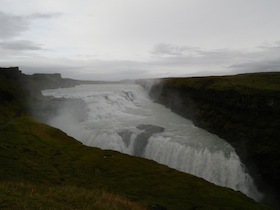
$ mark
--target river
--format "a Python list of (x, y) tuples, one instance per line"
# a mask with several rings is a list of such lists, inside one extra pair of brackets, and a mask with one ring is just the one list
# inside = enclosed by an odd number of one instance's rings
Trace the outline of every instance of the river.
[(193, 125), (192, 122), (174, 113), (165, 107), (152, 101), (148, 96), (147, 92), (140, 86), (136, 84), (97, 84), (93, 85), (82, 85), (71, 88), (44, 90), (42, 95), (60, 98), (78, 98), (84, 100), (86, 106), (86, 110), (75, 110), (75, 112), (86, 111), (86, 117), (82, 121), (74, 118), (75, 115), (62, 107), (58, 115), (48, 120), (49, 124), (62, 130), (72, 136), (86, 145), (106, 149), (115, 150), (126, 154), (144, 157), (166, 165), (170, 167), (202, 178), (217, 185), (226, 187), (237, 190), (258, 201), (262, 197), (256, 188), (251, 177), (235, 152), (233, 147), (219, 137)]

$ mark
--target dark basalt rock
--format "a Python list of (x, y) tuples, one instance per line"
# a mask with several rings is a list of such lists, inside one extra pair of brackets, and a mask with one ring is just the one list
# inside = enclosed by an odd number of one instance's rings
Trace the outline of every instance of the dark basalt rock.
[(6, 68), (0, 67), (0, 76), (2, 76), (8, 79), (19, 79), (21, 75), (21, 72), (18, 67), (10, 67)]
[(129, 146), (130, 142), (131, 136), (133, 133), (134, 132), (127, 130), (125, 130), (117, 133), (119, 134), (117, 135), (121, 136), (123, 141), (127, 147)]
[(147, 144), (148, 144), (148, 140), (152, 135), (156, 133), (160, 133), (164, 131), (164, 128), (158, 126), (147, 124), (141, 124), (136, 127), (136, 128), (140, 130), (141, 130), (145, 131), (141, 133), (137, 135), (137, 136), (134, 143), (134, 155), (137, 156), (142, 156), (143, 153), (145, 149)]
[[(141, 124), (135, 127), (142, 132), (137, 135), (134, 142), (133, 147), (133, 155), (141, 157), (148, 143), (149, 138), (154, 134), (163, 132), (165, 128), (154, 125), (146, 124)], [(118, 132), (118, 135), (121, 136), (121, 137), (123, 141), (126, 145), (127, 147), (130, 145), (131, 141), (131, 137), (134, 132), (133, 132), (129, 130), (125, 130)]]
[(141, 124), (135, 127), (140, 130), (145, 130), (145, 132), (154, 134), (155, 133), (160, 133), (164, 131), (164, 128), (159, 126), (147, 124)]

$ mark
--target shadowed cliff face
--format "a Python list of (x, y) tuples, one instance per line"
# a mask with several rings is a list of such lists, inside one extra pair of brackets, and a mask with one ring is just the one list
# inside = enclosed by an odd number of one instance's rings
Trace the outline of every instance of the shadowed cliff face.
[(162, 82), (153, 86), (151, 89), (150, 94), (156, 101), (168, 107), (173, 111), (191, 120), (198, 126), (218, 135), (228, 141), (233, 146), (240, 157), (250, 171), (256, 182), (261, 189), (269, 194), (267, 203), (271, 199), (279, 197), (280, 181), (280, 134), (279, 130), (280, 124), (280, 73), (261, 73), (259, 74), (252, 74), (222, 77), (188, 78), (175, 78), (162, 80)]

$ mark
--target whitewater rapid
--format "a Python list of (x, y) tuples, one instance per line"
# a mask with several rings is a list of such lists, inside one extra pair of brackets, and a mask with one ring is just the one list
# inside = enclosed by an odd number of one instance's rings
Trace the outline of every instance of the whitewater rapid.
[(256, 200), (261, 200), (261, 195), (257, 190), (252, 179), (232, 147), (225, 141), (217, 136), (197, 127), (190, 121), (172, 112), (163, 106), (150, 100), (145, 90), (140, 86), (136, 84), (96, 84), (94, 85), (82, 85), (71, 88), (44, 90), (43, 95), (58, 98), (75, 98), (82, 99), (86, 105), (86, 110), (81, 110), (77, 107), (76, 112), (86, 111), (86, 118), (82, 121), (75, 118), (73, 114), (69, 110), (65, 110), (61, 107), (59, 114), (48, 121), (50, 125), (58, 128), (80, 141), (85, 145), (114, 150), (131, 155), (139, 156), (159, 162), (177, 170), (192, 174), (220, 186), (228, 187), (242, 192), (248, 196)]

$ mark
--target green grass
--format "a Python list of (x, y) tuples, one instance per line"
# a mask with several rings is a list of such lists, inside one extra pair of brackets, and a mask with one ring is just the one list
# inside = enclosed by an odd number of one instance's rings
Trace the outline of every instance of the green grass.
[(182, 78), (175, 78), (165, 79), (164, 83), (167, 87), (182, 88), (187, 88), (202, 89), (204, 88), (218, 90), (235, 90), (243, 92), (248, 93), (255, 90), (270, 91), (280, 91), (280, 72), (271, 72), (269, 73), (258, 73), (244, 74), (229, 76), (220, 76), (204, 77)]
[[(239, 192), (216, 186), (196, 177), (182, 173), (151, 161), (122, 154), (117, 152), (86, 147), (57, 129), (48, 126), (37, 122), (28, 116), (21, 116), (1, 126), (0, 143), (0, 179), (1, 197), (6, 197), (2, 203), (8, 208), (16, 203), (24, 206), (32, 197), (30, 190), (33, 187), (37, 197), (30, 205), (37, 205), (39, 209), (54, 208), (56, 205), (66, 209), (69, 203), (69, 209), (73, 206), (81, 205), (81, 199), (84, 203), (88, 200), (87, 193), (93, 189), (100, 189), (110, 194), (117, 195), (125, 199), (136, 201), (139, 206), (150, 206), (157, 203), (170, 209), (191, 209), (195, 208), (208, 209), (266, 209)], [(55, 200), (57, 197), (61, 197), (72, 189), (73, 195), (68, 196), (78, 197), (71, 202)], [(50, 195), (48, 188), (55, 189), (56, 195)], [(16, 186), (23, 186), (20, 191), (14, 190)], [(50, 196), (49, 203), (44, 202), (44, 198)], [(9, 186), (12, 193), (6, 193)], [(26, 189), (29, 193), (20, 193)], [(95, 205), (93, 201), (90, 206)], [(86, 205), (83, 209), (88, 209)]]
[(138, 203), (117, 195), (109, 193), (103, 190), (92, 188), (94, 189), (89, 189), (73, 186), (69, 186), (38, 184), (34, 184), (26, 182), (0, 182), (0, 209), (27, 210), (33, 209), (50, 210), (55, 210), (59, 209), (72, 210), (79, 209), (90, 210), (94, 209), (101, 210), (120, 210), (124, 209), (131, 210), (142, 210), (146, 209), (145, 206)]

